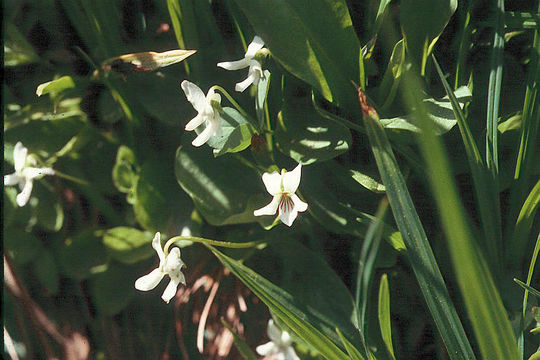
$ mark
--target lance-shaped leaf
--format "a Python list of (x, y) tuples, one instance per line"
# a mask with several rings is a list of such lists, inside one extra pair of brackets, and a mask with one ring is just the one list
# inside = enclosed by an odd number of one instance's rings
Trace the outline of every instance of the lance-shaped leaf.
[(113, 70), (125, 74), (136, 72), (149, 72), (159, 68), (171, 65), (182, 61), (193, 54), (198, 50), (179, 50), (172, 50), (160, 53), (154, 52), (144, 52), (127, 54), (105, 60), (101, 66), (104, 71), (108, 71)]

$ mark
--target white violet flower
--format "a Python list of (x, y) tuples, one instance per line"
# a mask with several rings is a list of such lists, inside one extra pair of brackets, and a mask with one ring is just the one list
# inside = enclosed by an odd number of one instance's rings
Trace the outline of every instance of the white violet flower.
[(248, 77), (243, 81), (236, 84), (235, 91), (242, 92), (252, 84), (257, 85), (260, 79), (264, 77), (264, 75), (260, 61), (256, 59), (257, 52), (264, 47), (264, 41), (259, 36), (255, 36), (253, 40), (249, 45), (243, 59), (235, 61), (218, 63), (217, 66), (228, 70), (237, 70), (249, 67)]
[(181, 255), (178, 247), (174, 247), (168, 254), (165, 254), (161, 246), (160, 234), (158, 231), (152, 241), (152, 246), (156, 251), (160, 261), (159, 266), (148, 274), (143, 276), (136, 280), (135, 285), (136, 290), (147, 291), (154, 289), (161, 281), (166, 274), (170, 277), (170, 281), (162, 295), (162, 299), (167, 303), (175, 296), (179, 283), (186, 284), (184, 274), (180, 271), (185, 264), (180, 257)]
[(266, 206), (253, 212), (255, 216), (268, 215), (274, 215), (279, 208), (279, 216), (282, 222), (290, 227), (297, 216), (298, 212), (303, 212), (307, 210), (308, 205), (299, 198), (295, 193), (299, 186), (301, 175), (301, 163), (293, 171), (289, 172), (283, 169), (281, 174), (275, 171), (272, 173), (263, 173), (262, 179), (267, 190), (273, 197), (272, 201)]
[(16, 198), (17, 204), (21, 207), (25, 206), (29, 200), (33, 186), (33, 180), (44, 175), (54, 175), (54, 170), (51, 168), (41, 168), (31, 167), (37, 163), (34, 158), (28, 156), (28, 150), (21, 142), (17, 142), (14, 148), (13, 156), (15, 172), (4, 176), (4, 186), (11, 186), (18, 185), (21, 191)]
[(199, 133), (192, 143), (192, 145), (198, 147), (204, 144), (209, 140), (211, 136), (222, 136), (222, 131), (220, 115), (220, 108), (221, 96), (215, 92), (211, 87), (206, 96), (198, 86), (186, 80), (181, 83), (181, 86), (186, 95), (187, 99), (193, 106), (198, 113), (191, 121), (189, 121), (185, 128), (186, 131), (191, 131), (197, 128), (205, 122), (205, 129)]
[(267, 333), (271, 341), (265, 344), (256, 347), (256, 351), (259, 355), (264, 356), (268, 356), (273, 355), (272, 359), (281, 360), (299, 360), (299, 358), (295, 352), (292, 346), (292, 342), (289, 334), (285, 331), (281, 331), (274, 323), (272, 319), (270, 319), (267, 326)]

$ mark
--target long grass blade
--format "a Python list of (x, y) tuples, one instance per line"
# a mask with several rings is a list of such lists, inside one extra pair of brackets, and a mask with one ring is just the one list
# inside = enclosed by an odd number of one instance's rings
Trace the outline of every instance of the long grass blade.
[(381, 335), (392, 360), (396, 360), (395, 356), (392, 343), (391, 321), (390, 306), (390, 295), (387, 275), (383, 274), (380, 284), (379, 288), (378, 305), (378, 314), (379, 324)]
[(405, 102), (410, 108), (415, 108), (422, 134), (417, 139), (426, 164), (426, 172), (436, 202), (455, 272), (457, 281), (483, 358), (493, 360), (515, 360), (519, 359), (517, 346), (509, 319), (489, 269), (484, 259), (484, 254), (478, 250), (465, 217), (465, 212), (459, 200), (457, 190), (444, 148), (440, 138), (436, 136), (431, 122), (420, 98), (422, 88), (420, 79), (410, 74), (406, 80), (410, 91), (403, 94)]
[(491, 67), (488, 88), (488, 99), (486, 125), (487, 130), (486, 135), (486, 162), (493, 175), (494, 179), (497, 179), (498, 169), (498, 151), (497, 128), (499, 109), (500, 94), (502, 81), (503, 63), (504, 37), (504, 0), (497, 0), (496, 19), (494, 30), (494, 37), (491, 58)]
[(502, 261), (502, 235), (500, 209), (498, 197), (498, 188), (496, 184), (493, 180), (492, 175), (486, 167), (483, 161), (474, 138), (460, 106), (437, 61), (435, 56), (431, 56), (440, 79), (450, 100), (454, 112), (456, 117), (472, 174), (474, 186), (484, 234), (482, 241), (483, 248), (489, 255), (489, 259), (492, 270), (500, 269)]
[(360, 90), (359, 97), (362, 108), (364, 121), (371, 146), (391, 207), (393, 214), (406, 246), (411, 265), (430, 311), (441, 336), (446, 346), (451, 359), (476, 359), (460, 320), (454, 307), (443, 279), (436, 260), (411, 198), (387, 137), (375, 111), (367, 102), (364, 95)]

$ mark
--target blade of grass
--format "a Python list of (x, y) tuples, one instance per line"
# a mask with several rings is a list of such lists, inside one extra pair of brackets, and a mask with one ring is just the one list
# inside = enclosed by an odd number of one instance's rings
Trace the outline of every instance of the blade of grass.
[(493, 175), (493, 179), (497, 179), (498, 169), (498, 151), (497, 128), (499, 108), (500, 94), (502, 81), (503, 61), (504, 39), (504, 0), (497, 0), (497, 6), (495, 19), (493, 47), (491, 57), (491, 65), (488, 88), (488, 99), (486, 125), (487, 130), (486, 135), (486, 162)]
[(379, 288), (378, 305), (378, 316), (381, 335), (392, 360), (396, 360), (395, 356), (392, 343), (391, 325), (390, 302), (390, 296), (389, 289), (387, 273), (382, 275), (380, 284)]
[(454, 90), (458, 89), (461, 85), (465, 84), (468, 78), (468, 74), (465, 73), (467, 57), (471, 42), (470, 38), (472, 29), (471, 22), (471, 11), (472, 3), (467, 1), (465, 10), (458, 12), (461, 14), (463, 25), (461, 30), (459, 47), (457, 59), (455, 81), (454, 86)]
[(540, 179), (534, 187), (524, 203), (518, 216), (508, 248), (508, 257), (507, 262), (515, 264), (521, 262), (526, 250), (528, 239), (537, 210), (540, 204)]
[(498, 197), (498, 188), (492, 179), (492, 175), (486, 168), (481, 156), (474, 138), (460, 106), (437, 61), (435, 56), (431, 56), (438, 74), (441, 81), (449, 98), (456, 117), (472, 174), (482, 225), (484, 235), (482, 239), (483, 250), (489, 253), (490, 266), (493, 271), (501, 268), (502, 258), (502, 245), (501, 222), (500, 209)]
[[(524, 326), (528, 299), (528, 293), (527, 288), (524, 293), (523, 303), (522, 316), (520, 322), (520, 332), (518, 340), (518, 348), (521, 358), (524, 358), (524, 343), (525, 338), (524, 336), (525, 330)], [(540, 233), (537, 237), (536, 245), (535, 246), (531, 260), (527, 276), (527, 280), (526, 285), (530, 285), (532, 277), (540, 249)]]
[(363, 118), (372, 149), (391, 207), (398, 228), (402, 234), (407, 250), (410, 262), (425, 300), (447, 349), (451, 359), (476, 359), (465, 332), (452, 302), (430, 245), (411, 198), (387, 137), (375, 111), (368, 103), (364, 95), (360, 90), (359, 97), (363, 113)]
[(519, 359), (517, 346), (509, 319), (488, 267), (484, 259), (484, 255), (477, 249), (465, 216), (465, 212), (459, 200), (457, 190), (444, 148), (440, 138), (436, 136), (427, 112), (419, 95), (423, 90), (420, 77), (410, 73), (406, 80), (409, 91), (403, 93), (405, 103), (411, 108), (416, 109), (416, 115), (423, 133), (417, 138), (426, 166), (426, 172), (440, 216), (440, 220), (447, 239), (447, 244), (456, 275), (457, 281), (483, 358), (493, 360), (515, 360)]
[(233, 341), (240, 354), (244, 360), (257, 360), (257, 357), (254, 352), (253, 352), (245, 341), (245, 340), (240, 337), (226, 321), (222, 318), (221, 317), (221, 321), (224, 326), (232, 333), (233, 337)]
[[(167, 0), (167, 6), (173, 27), (176, 39), (180, 49), (186, 49), (186, 47), (183, 35), (181, 23), (182, 13), (180, 7), (179, 0)], [(184, 62), (184, 66), (187, 74), (189, 77), (190, 71), (188, 62)]]

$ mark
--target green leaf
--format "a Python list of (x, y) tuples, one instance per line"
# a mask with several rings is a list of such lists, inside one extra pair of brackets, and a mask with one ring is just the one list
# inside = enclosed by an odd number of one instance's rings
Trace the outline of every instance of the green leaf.
[[(28, 224), (32, 216), (32, 210), (31, 206), (19, 207), (16, 201), (16, 197), (18, 193), (18, 187), (4, 187), (3, 202), (3, 226), (5, 230), (11, 227), (16, 228), (16, 227), (25, 228)], [(7, 154), (6, 150), (4, 150), (4, 154)]]
[(395, 357), (392, 342), (391, 324), (390, 301), (390, 295), (387, 275), (383, 274), (380, 284), (379, 288), (378, 305), (378, 316), (381, 335), (391, 358), (395, 360)]
[(61, 271), (64, 275), (77, 280), (82, 280), (88, 278), (93, 274), (102, 271), (108, 260), (105, 249), (101, 240), (101, 231), (86, 229), (74, 236), (67, 238), (64, 242), (57, 244), (55, 251), (57, 256)]
[(276, 143), (281, 151), (298, 162), (306, 165), (319, 161), (329, 160), (349, 150), (350, 145), (352, 142), (350, 131), (345, 127), (334, 122), (329, 121), (318, 114), (308, 97), (302, 98), (287, 98), (283, 107), (278, 116), (278, 121), (275, 132)]
[(540, 299), (540, 291), (539, 291), (532, 287), (524, 283), (518, 279), (514, 278), (513, 280), (524, 289), (531, 293), (533, 295)]
[(234, 0), (239, 8), (243, 11), (257, 33), (265, 42), (272, 55), (283, 67), (294, 75), (316, 88), (327, 100), (334, 101), (350, 111), (356, 111), (355, 102), (350, 91), (350, 80), (358, 79), (358, 58), (360, 51), (360, 43), (354, 31), (346, 2), (342, 0), (276, 0), (272, 1), (262, 0)]
[[(263, 186), (262, 181), (258, 174), (239, 160), (231, 157), (214, 158), (207, 148), (195, 148), (191, 146), (179, 147), (176, 154), (175, 169), (177, 181), (187, 194), (191, 197), (196, 208), (210, 224), (217, 225), (254, 222), (258, 221), (267, 226), (271, 224), (273, 220), (268, 217), (254, 217), (253, 211), (263, 206), (265, 201), (270, 201)], [(242, 186), (238, 186), (240, 178)]]
[(264, 76), (259, 82), (257, 86), (257, 92), (255, 100), (255, 107), (259, 126), (262, 127), (265, 123), (265, 105), (269, 88), (271, 74), (268, 70), (264, 70)]
[(69, 76), (62, 76), (62, 77), (39, 85), (36, 90), (36, 94), (38, 97), (42, 95), (50, 93), (51, 95), (55, 95), (60, 93), (68, 89), (76, 87), (73, 79)]
[(231, 332), (233, 336), (233, 340), (235, 345), (243, 359), (248, 360), (257, 360), (257, 356), (255, 354), (251, 349), (244, 339), (241, 338), (223, 318), (222, 317), (221, 321), (224, 326)]
[[(346, 360), (348, 358), (339, 347), (322, 332), (320, 326), (324, 324), (323, 319), (319, 318), (316, 314), (310, 314), (303, 304), (299, 303), (296, 298), (247, 267), (240, 262), (227, 256), (210, 246), (208, 246), (218, 259), (250, 289), (260, 300), (264, 302), (279, 319), (284, 322), (287, 327), (299, 337), (318, 351), (321, 355), (327, 359)], [(331, 328), (329, 325), (328, 329), (335, 329), (335, 327)], [(324, 296), (328, 296), (327, 292)], [(335, 332), (331, 335), (335, 336)]]
[[(466, 335), (448, 292), (432, 250), (409, 193), (404, 179), (398, 166), (388, 139), (378, 118), (372, 111), (364, 114), (363, 118), (372, 149), (392, 210), (394, 217), (407, 248), (407, 254), (425, 300), (441, 336), (444, 341), (451, 359), (474, 359), (475, 357)], [(360, 104), (365, 108), (368, 104)]]
[(34, 275), (41, 285), (45, 289), (46, 293), (52, 295), (56, 295), (58, 291), (59, 285), (59, 278), (58, 269), (51, 251), (43, 249), (33, 263), (33, 271)]
[(112, 316), (123, 310), (132, 300), (136, 293), (134, 285), (135, 279), (134, 273), (129, 267), (115, 263), (111, 263), (105, 272), (101, 273), (90, 281), (90, 293), (99, 315), (106, 316)]
[(10, 228), (12, 229), (6, 229), (3, 234), (4, 248), (5, 253), (18, 265), (24, 265), (35, 259), (43, 249), (41, 242), (31, 233), (20, 229)]
[(64, 212), (62, 204), (57, 193), (52, 191), (41, 184), (34, 184), (34, 191), (33, 195), (38, 201), (36, 208), (36, 217), (39, 224), (45, 229), (52, 232), (57, 232), (62, 228), (64, 221)]
[(103, 243), (107, 249), (112, 258), (126, 264), (132, 264), (150, 257), (154, 252), (153, 248), (150, 246), (152, 239), (152, 235), (133, 228), (125, 227), (118, 227), (107, 230), (103, 236)]
[(149, 159), (142, 165), (134, 189), (135, 194), (133, 206), (137, 220), (143, 228), (151, 232), (164, 231), (175, 224), (182, 222), (190, 216), (192, 209), (189, 199), (177, 186), (173, 170), (170, 165), (173, 160), (172, 156), (161, 156)]
[(364, 359), (360, 353), (343, 335), (339, 328), (336, 328), (336, 333), (337, 333), (351, 360), (362, 360)]
[(112, 171), (112, 176), (114, 184), (118, 190), (124, 193), (128, 193), (132, 191), (137, 179), (137, 163), (134, 152), (128, 147), (123, 145), (118, 148), (115, 164)]
[(233, 153), (241, 151), (245, 149), (250, 145), (252, 135), (257, 133), (256, 128), (236, 110), (229, 107), (224, 107), (220, 116), (222, 120), (222, 136), (218, 137), (215, 136), (211, 137), (207, 143), (210, 147), (214, 148), (214, 154), (216, 157), (228, 153)]
[[(457, 124), (457, 120), (448, 96), (445, 96), (442, 100), (437, 100), (430, 98), (424, 100), (425, 105), (429, 113), (429, 117), (433, 122), (436, 134), (441, 135), (449, 131)], [(380, 120), (385, 128), (409, 131), (419, 133), (418, 120), (413, 114), (387, 119), (382, 119)], [(472, 99), (472, 95), (468, 87), (462, 86), (454, 92), (456, 98), (461, 105), (461, 108)]]
[(39, 58), (32, 47), (28, 42), (23, 34), (22, 35), (15, 25), (9, 21), (6, 21), (4, 29), (5, 30), (4, 37), (4, 66), (15, 66), (38, 62)]
[(377, 181), (371, 177), (358, 171), (350, 169), (349, 171), (351, 175), (351, 177), (361, 185), (367, 189), (373, 192), (378, 193), (384, 193), (385, 191), (385, 186)]
[(454, 13), (457, 7), (457, 0), (403, 0), (400, 4), (400, 23), (408, 52), (415, 60), (418, 67), (422, 69), (422, 74), (428, 57), (433, 47)]

